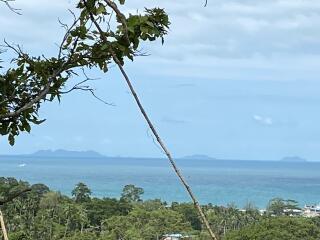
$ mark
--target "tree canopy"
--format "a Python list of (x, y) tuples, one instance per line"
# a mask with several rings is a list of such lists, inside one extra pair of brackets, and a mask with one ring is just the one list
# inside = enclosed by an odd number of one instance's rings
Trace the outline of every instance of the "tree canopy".
[(81, 203), (81, 202), (85, 202), (90, 200), (91, 191), (86, 184), (85, 184), (81, 182), (79, 183), (78, 183), (72, 191), (72, 196), (74, 197), (75, 201)]
[(130, 184), (125, 186), (124, 187), (121, 195), (121, 199), (130, 202), (140, 202), (142, 201), (141, 196), (144, 192), (144, 190), (142, 188), (134, 186), (135, 185)]
[(294, 200), (290, 200), (292, 199), (285, 200), (281, 198), (274, 198), (270, 200), (267, 207), (267, 212), (270, 214), (278, 216), (283, 215), (288, 215), (292, 214), (294, 210), (298, 210), (300, 209), (297, 202)]
[(264, 220), (258, 223), (253, 224), (236, 231), (232, 232), (226, 236), (225, 240), (249, 240), (253, 239), (258, 240), (298, 240), (302, 239), (315, 240), (320, 238), (319, 219), (312, 219), (297, 217), (271, 217)]

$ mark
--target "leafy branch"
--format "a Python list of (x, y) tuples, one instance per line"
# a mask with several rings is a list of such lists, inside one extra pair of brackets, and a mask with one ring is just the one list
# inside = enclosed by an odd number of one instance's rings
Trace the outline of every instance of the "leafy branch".
[[(77, 7), (80, 11), (79, 17), (70, 11), (74, 18), (70, 26), (61, 22), (60, 23), (65, 30), (65, 34), (62, 39), (58, 52), (57, 57), (33, 57), (23, 51), (20, 46), (16, 46), (9, 44), (6, 40), (4, 47), (14, 52), (17, 57), (12, 60), (12, 67), (2, 74), (0, 72), (0, 135), (7, 135), (10, 145), (15, 144), (15, 138), (22, 131), (31, 132), (31, 124), (40, 124), (45, 120), (39, 119), (39, 110), (44, 102), (57, 100), (60, 101), (62, 94), (68, 92), (64, 89), (69, 79), (78, 77), (77, 73), (78, 69), (89, 68), (99, 68), (104, 72), (108, 72), (108, 67), (112, 60), (112, 55), (110, 51), (105, 50), (111, 48), (123, 65), (125, 58), (132, 60), (137, 56), (143, 55), (139, 49), (140, 41), (154, 41), (159, 37), (163, 40), (169, 24), (168, 17), (163, 9), (156, 8), (152, 9), (145, 9), (145, 14), (139, 14), (131, 15), (127, 18), (119, 11), (114, 2), (106, 0), (91, 0), (86, 3), (88, 3), (91, 11), (101, 24), (107, 24), (104, 34), (108, 39), (108, 44), (102, 42), (97, 31), (92, 29), (92, 24), (86, 8), (83, 1), (79, 1)], [(94, 97), (108, 104), (96, 95), (93, 88), (80, 86), (82, 83), (77, 85), (71, 90), (82, 90), (90, 92)], [(115, 24), (109, 24), (113, 17)]]

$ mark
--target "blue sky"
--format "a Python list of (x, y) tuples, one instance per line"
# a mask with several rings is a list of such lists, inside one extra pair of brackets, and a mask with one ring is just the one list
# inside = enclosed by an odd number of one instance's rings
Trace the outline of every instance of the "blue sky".
[[(252, 0), (209, 0), (208, 6), (204, 9), (202, 1), (156, 1), (128, 0), (126, 6), (122, 8), (126, 13), (139, 11), (145, 7), (159, 6), (166, 8), (172, 22), (171, 29), (163, 47), (160, 42), (144, 45), (143, 49), (151, 56), (138, 58), (133, 62), (128, 62), (126, 68), (146, 108), (174, 156), (181, 156), (193, 154), (206, 154), (217, 158), (240, 159), (280, 159), (285, 156), (297, 155), (312, 160), (320, 160), (320, 80), (320, 2), (313, 0), (272, 0), (268, 1)], [(112, 67), (106, 75), (93, 71), (89, 72), (89, 76), (99, 78), (93, 85), (98, 96), (116, 105), (108, 107), (84, 92), (73, 93), (64, 97), (61, 103), (48, 103), (41, 109), (41, 117), (48, 119), (44, 124), (34, 127), (31, 134), (22, 134), (14, 147), (10, 147), (4, 138), (0, 138), (0, 154), (28, 153), (43, 149), (95, 150), (109, 156), (162, 156), (161, 152), (155, 144), (124, 82), (116, 68)], [(7, 41), (22, 44), (24, 49), (34, 54), (56, 55), (57, 47), (63, 32), (57, 21), (58, 17), (65, 22), (72, 21), (67, 10), (75, 5), (75, 1), (59, 0), (17, 0), (15, 6), (22, 9), (23, 16), (14, 15), (4, 7), (0, 8), (1, 39), (6, 38)]]

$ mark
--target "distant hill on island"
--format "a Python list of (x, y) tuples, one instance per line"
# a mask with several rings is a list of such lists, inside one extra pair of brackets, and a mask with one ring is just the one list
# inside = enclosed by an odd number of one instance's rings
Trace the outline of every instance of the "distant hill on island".
[(55, 157), (74, 158), (105, 158), (106, 156), (94, 151), (72, 151), (60, 149), (56, 150), (41, 150), (36, 152), (32, 154), (30, 154), (31, 156), (42, 157)]
[(307, 159), (302, 158), (297, 156), (290, 156), (292, 157), (288, 156), (290, 157), (285, 157), (280, 160), (280, 161), (285, 162), (307, 162)]
[(213, 158), (209, 156), (200, 154), (194, 154), (196, 155), (191, 155), (180, 158), (183, 159), (190, 159), (195, 160), (193, 159), (204, 160), (218, 160), (215, 158)]

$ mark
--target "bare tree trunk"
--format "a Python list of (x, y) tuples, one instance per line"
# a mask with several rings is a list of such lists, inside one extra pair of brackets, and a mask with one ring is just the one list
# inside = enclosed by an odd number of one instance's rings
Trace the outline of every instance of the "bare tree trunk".
[(200, 205), (190, 187), (184, 178), (181, 172), (177, 166), (169, 151), (160, 137), (158, 133), (143, 107), (140, 101), (138, 96), (133, 87), (129, 78), (123, 68), (119, 60), (113, 51), (111, 49), (112, 56), (114, 60), (118, 66), (127, 83), (134, 98), (137, 104), (149, 127), (156, 138), (157, 141), (167, 157), (176, 174), (183, 185), (187, 191), (193, 202), (204, 224), (210, 235), (213, 240), (217, 240), (217, 238), (211, 229), (211, 228), (207, 219)]
[(4, 240), (9, 240), (7, 232), (5, 225), (5, 224), (2, 212), (1, 211), (0, 209), (0, 221), (1, 229), (3, 234)]
[[(120, 61), (110, 46), (109, 50), (115, 63), (116, 63), (120, 70), (133, 96), (139, 108), (139, 109), (156, 139), (159, 144), (167, 157), (176, 174), (188, 193), (192, 200), (200, 216), (200, 217), (204, 224), (212, 239), (213, 240), (217, 240), (218, 238), (213, 232), (205, 215), (200, 205), (192, 191), (190, 187), (184, 178), (176, 164), (169, 151), (160, 137), (158, 133), (146, 112), (133, 86)], [(91, 21), (93, 22), (100, 34), (100, 38), (105, 44), (109, 44), (109, 43), (103, 31), (100, 26), (95, 19), (93, 15), (90, 11), (88, 7), (87, 2), (84, 0), (84, 2), (89, 12)]]

